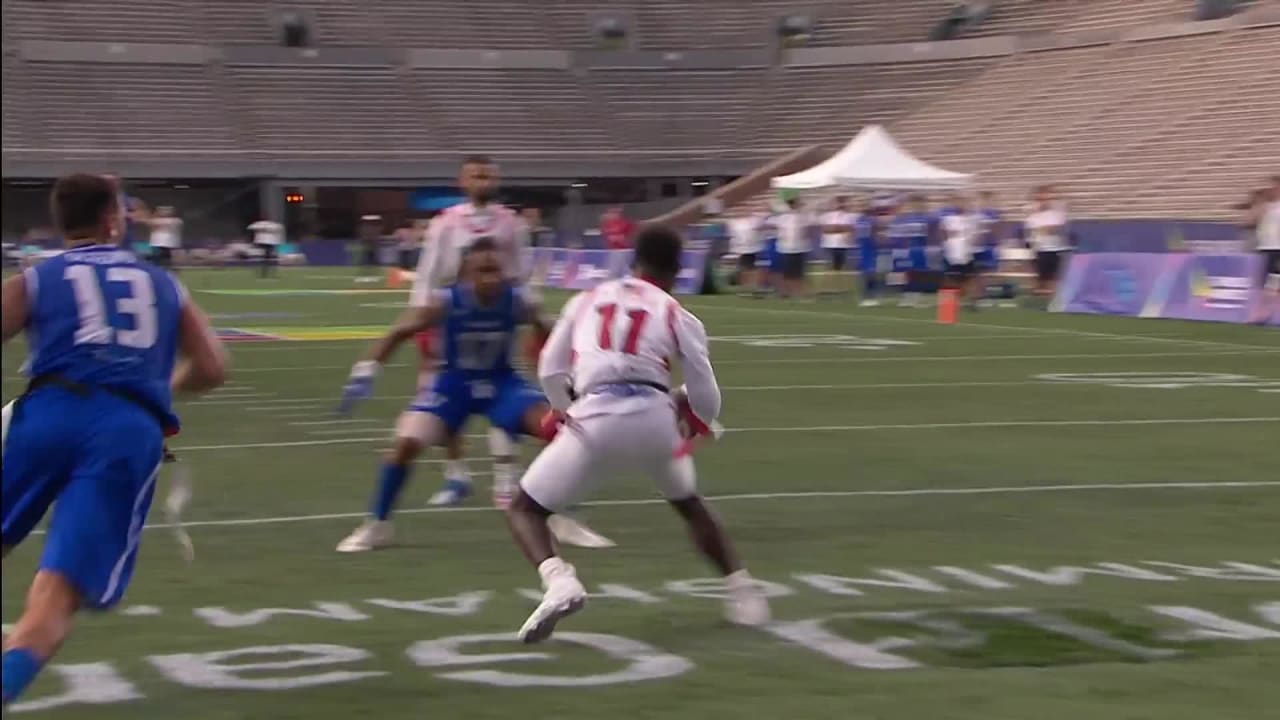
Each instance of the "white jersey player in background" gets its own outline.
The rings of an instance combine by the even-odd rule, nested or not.
[[[608,281],[568,302],[540,355],[538,376],[553,410],[564,424],[559,434],[530,465],[506,514],[515,542],[539,572],[545,592],[543,600],[518,633],[521,640],[533,644],[550,636],[558,620],[581,609],[588,597],[572,566],[555,553],[547,518],[574,505],[596,483],[628,469],[648,475],[688,526],[694,543],[726,579],[729,596],[727,611],[730,621],[754,626],[768,621],[768,604],[741,564],[721,526],[697,492],[693,462],[679,424],[683,419],[692,434],[706,434],[720,411],[721,395],[710,363],[704,326],[669,293],[680,269],[681,242],[674,230],[654,226],[641,232],[635,246],[634,277]],[[687,390],[670,395],[671,361],[680,362]]]
[[[528,228],[513,210],[495,201],[500,183],[499,167],[487,156],[473,155],[464,159],[457,183],[468,198],[467,202],[450,207],[434,218],[427,227],[410,296],[410,307],[423,307],[435,290],[450,286],[456,281],[463,254],[477,238],[492,238],[502,258],[506,276],[520,285],[526,280],[522,264],[524,248],[528,245]],[[445,485],[429,500],[430,505],[451,506],[461,502],[472,493],[471,477],[463,456],[461,439],[455,435],[446,442]],[[496,505],[505,506],[514,490],[516,477],[515,458],[516,442],[500,429],[489,429],[489,443],[494,465],[493,498]],[[439,358],[440,349],[435,334],[423,333],[416,338],[422,359],[422,367],[418,380],[419,388],[430,387]]]

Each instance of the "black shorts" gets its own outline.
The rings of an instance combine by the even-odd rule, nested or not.
[[[173,249],[168,247],[153,246],[153,250],[155,251],[154,262],[156,265],[167,268],[172,266],[173,262]]]
[[[848,249],[844,248],[828,248],[828,252],[830,260],[831,268],[836,271],[842,271],[846,268]]]
[[[955,264],[948,262],[946,266],[946,272],[948,276],[958,279],[967,279],[974,276],[976,272],[976,266],[975,261],[971,260],[964,263]]]
[[[1036,271],[1038,279],[1042,281],[1056,280],[1060,271],[1063,251],[1039,251],[1036,256]]]
[[[738,259],[739,268],[743,270],[752,270],[756,269],[758,254],[753,252],[751,253],[743,253],[739,254]]]
[[[1270,275],[1280,275],[1280,249],[1264,249],[1259,251],[1263,258],[1263,284],[1265,285]]]
[[[803,279],[805,275],[805,268],[807,257],[805,253],[781,253],[782,274],[784,278],[795,280]]]

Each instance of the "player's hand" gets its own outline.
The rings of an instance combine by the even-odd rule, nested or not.
[[[567,416],[561,411],[551,409],[541,419],[539,427],[539,438],[545,442],[550,443],[559,431],[560,428],[566,421]]]
[[[350,414],[358,402],[368,399],[372,394],[374,381],[380,368],[380,364],[375,361],[359,361],[353,367],[351,373],[343,389],[342,399],[337,409],[337,414],[342,415]]]

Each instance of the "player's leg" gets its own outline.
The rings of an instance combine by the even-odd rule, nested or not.
[[[394,538],[390,518],[408,481],[414,461],[425,448],[440,444],[460,427],[467,417],[469,397],[465,395],[465,384],[446,374],[440,374],[432,387],[420,392],[412,405],[398,418],[393,446],[387,451],[380,467],[376,486],[370,501],[369,517],[337,546],[338,552],[363,552],[389,546]]]
[[[574,567],[558,556],[548,523],[551,516],[576,504],[586,492],[592,479],[600,472],[596,459],[601,448],[595,443],[607,441],[607,417],[595,417],[561,430],[554,439],[530,465],[520,482],[520,486],[507,509],[506,516],[513,539],[526,558],[538,570],[544,590],[544,598],[519,631],[518,636],[524,642],[537,642],[549,637],[559,620],[580,610],[586,602],[586,591],[577,577]]]
[[[686,453],[678,457],[672,456],[673,449],[683,444],[668,411],[661,407],[655,409],[650,427],[655,447],[645,468],[664,497],[685,523],[694,546],[724,578],[729,595],[725,613],[732,623],[746,625],[761,625],[769,620],[768,604],[740,560],[732,543],[720,522],[697,491],[696,472],[692,457]]]
[[[105,610],[119,603],[131,580],[142,531],[162,459],[163,436],[155,421],[141,409],[121,408],[119,399],[108,399],[97,403],[102,411],[90,428],[77,422],[83,432],[79,442],[69,442],[61,448],[71,467],[48,528],[45,546],[22,614],[5,642],[3,661],[3,696],[6,704],[18,697],[61,646],[71,631],[75,613],[82,608]],[[6,453],[6,485],[10,471],[9,460],[19,453]],[[5,545],[11,545],[6,527]]]
[[[472,493],[472,480],[465,458],[464,439],[460,433],[455,432],[447,437],[444,443],[444,486],[427,501],[430,506],[451,506],[459,504]],[[433,331],[415,334],[415,342],[419,350],[420,360],[418,379],[418,388],[419,392],[429,389],[434,381],[440,365],[437,336]]]

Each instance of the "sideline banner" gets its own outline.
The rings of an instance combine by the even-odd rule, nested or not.
[[[570,290],[588,290],[606,280],[624,277],[629,272],[632,254],[631,250],[571,249],[538,247],[529,249],[529,262],[532,283],[546,287]],[[679,294],[693,294],[699,292],[703,284],[707,252],[691,250],[683,252],[681,271],[672,292]]]
[[[1050,308],[1056,312],[1105,314],[1236,323],[1261,323],[1280,326],[1280,301],[1263,293],[1261,258],[1247,254],[1215,254],[1091,253],[1073,256]]]

